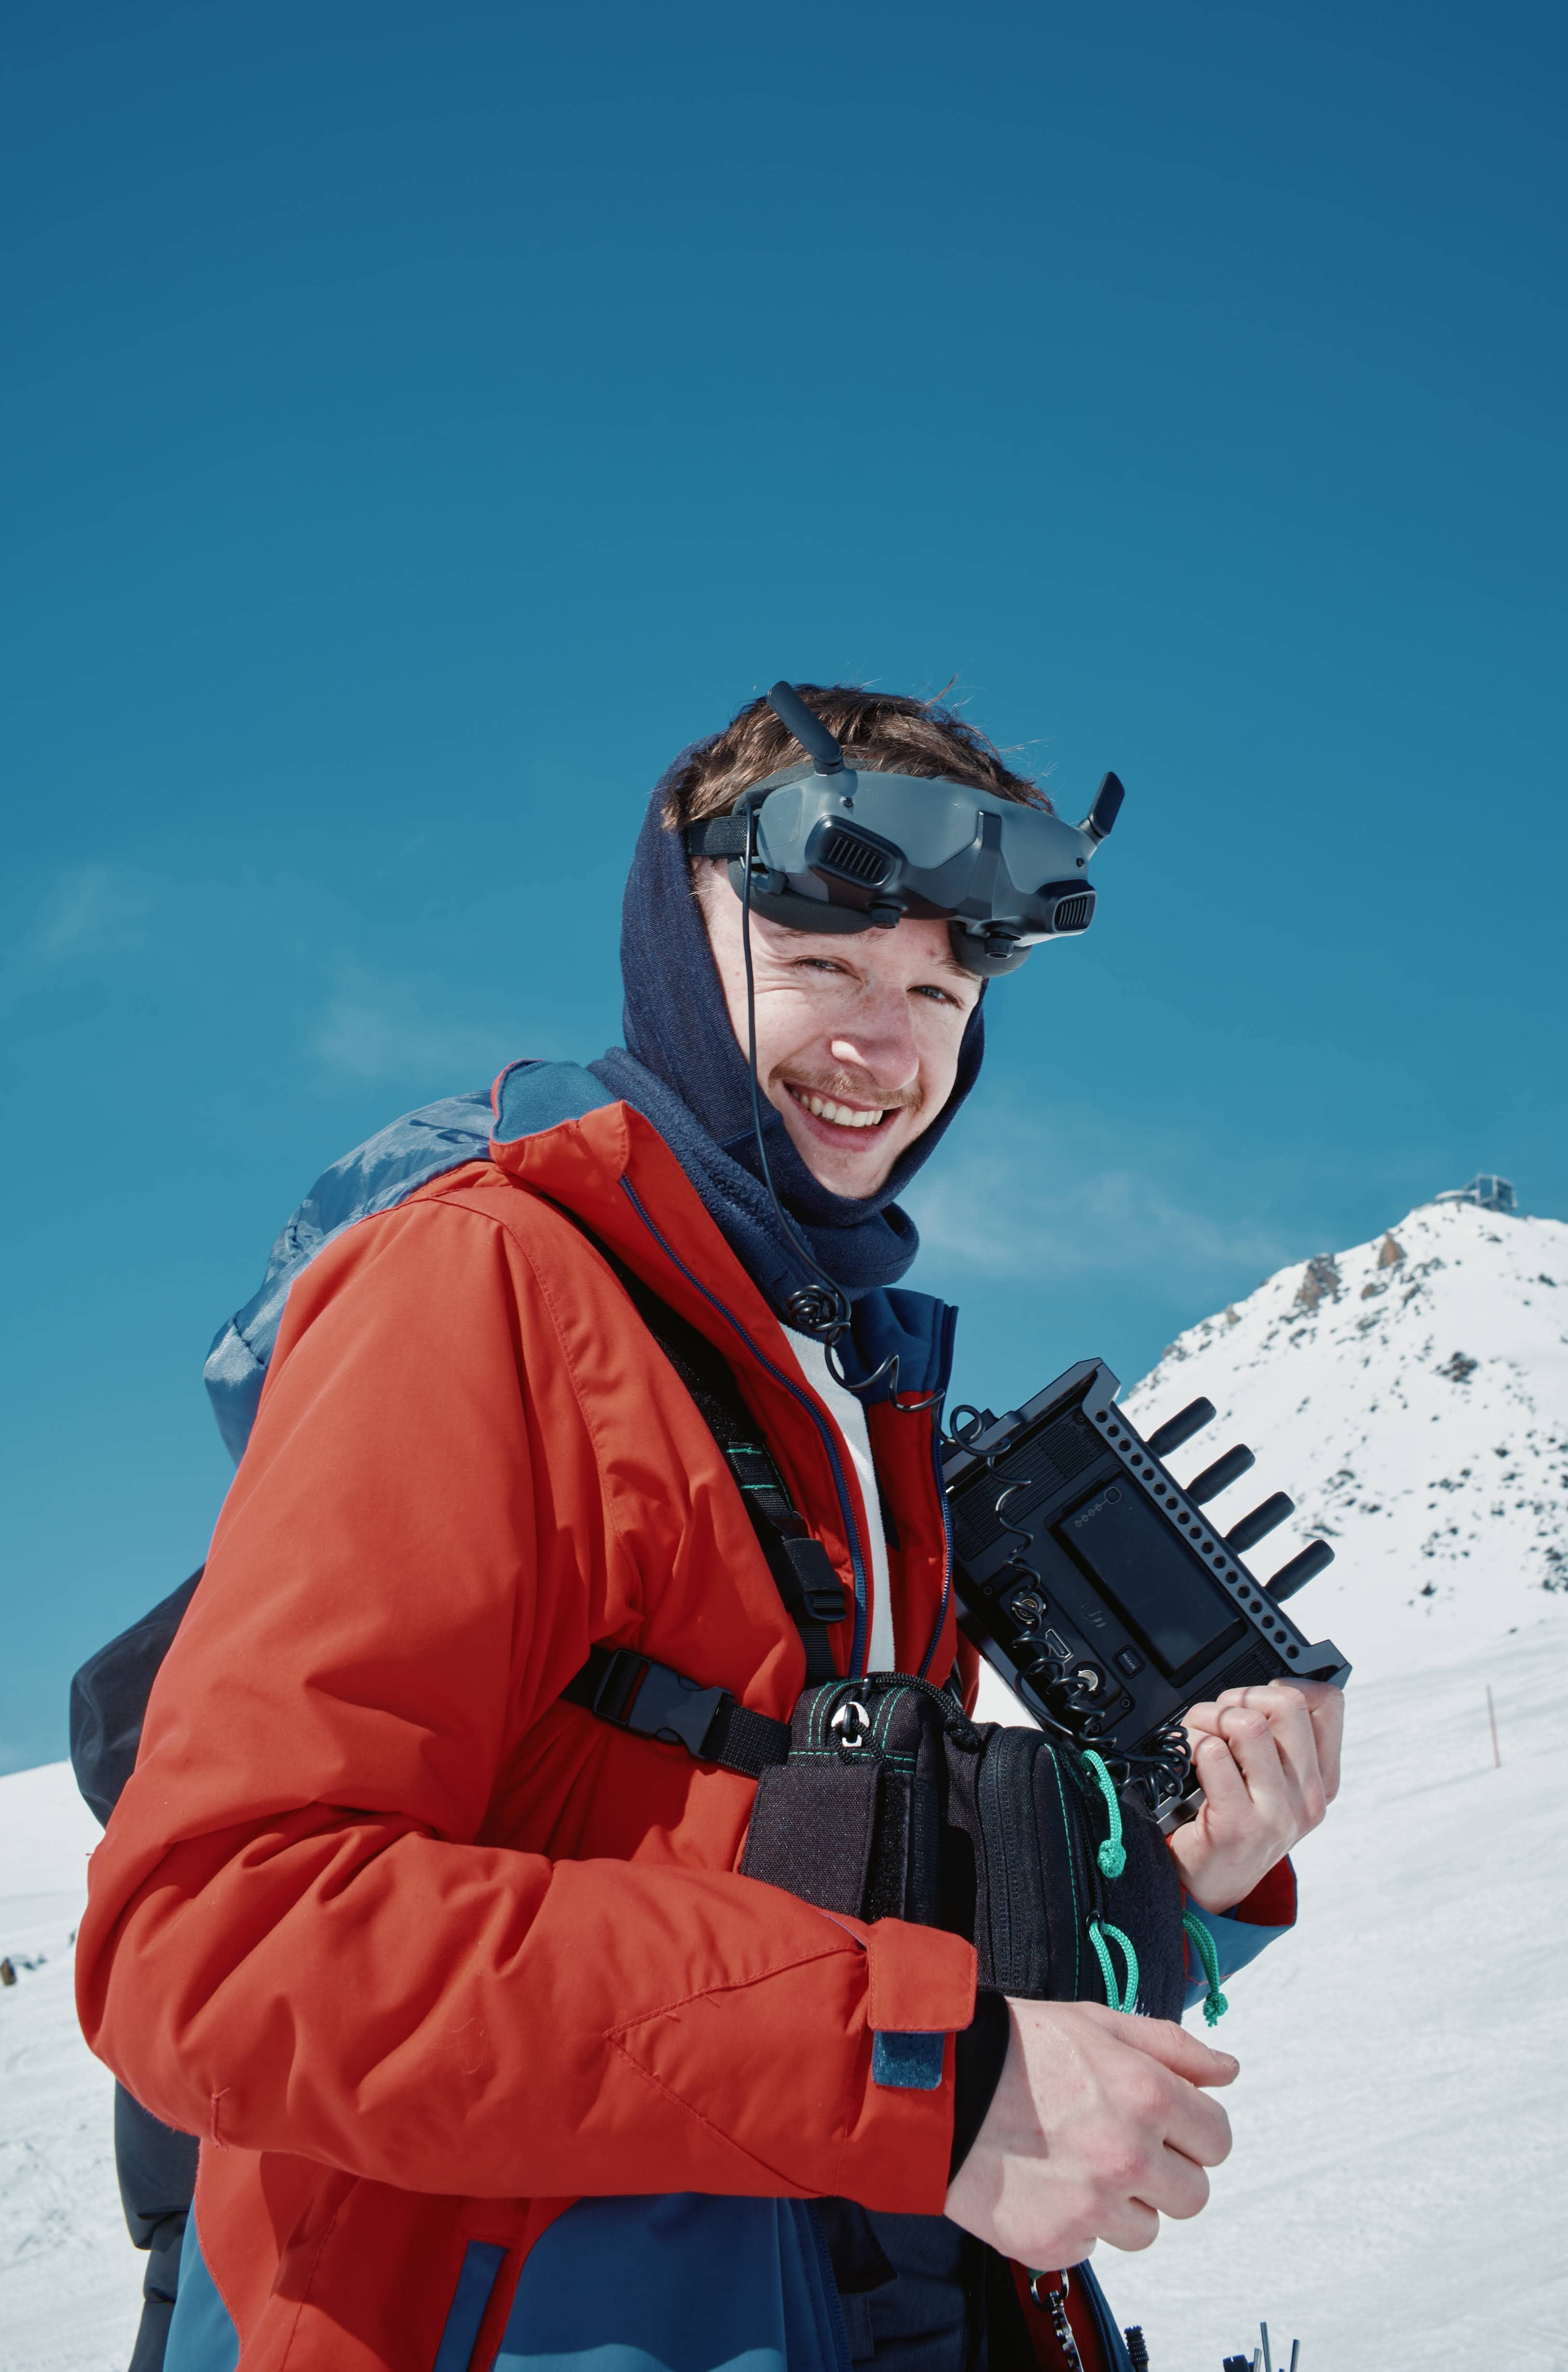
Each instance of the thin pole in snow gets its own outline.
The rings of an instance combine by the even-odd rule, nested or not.
[[[1501,1758],[1492,1684],[1486,1684],[1486,1696],[1495,1768],[1501,1768]]]

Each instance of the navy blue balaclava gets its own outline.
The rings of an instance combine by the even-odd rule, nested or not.
[[[624,1048],[615,1047],[588,1067],[617,1096],[645,1114],[665,1138],[747,1271],[781,1315],[792,1294],[813,1282],[811,1272],[772,1208],[761,1175],[755,1140],[748,1061],[734,1031],[691,878],[681,834],[664,822],[666,789],[691,754],[684,751],[656,787],[647,807],[624,893],[621,936]],[[982,1005],[977,1003],[963,1037],[954,1087],[943,1110],[899,1159],[884,1186],[865,1199],[839,1196],[816,1180],[793,1145],[781,1115],[763,1099],[762,1125],[772,1178],[784,1208],[827,1273],[853,1298],[901,1279],[919,1250],[916,1227],[895,1202],[934,1149],[979,1076],[983,1050]]]

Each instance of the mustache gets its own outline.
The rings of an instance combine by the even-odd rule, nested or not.
[[[919,1110],[925,1099],[918,1085],[890,1091],[878,1088],[842,1067],[816,1074],[791,1069],[774,1074],[780,1085],[825,1099],[874,1107],[889,1112]]]

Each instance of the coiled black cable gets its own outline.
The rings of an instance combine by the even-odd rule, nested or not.
[[[1006,1503],[1028,1484],[1024,1479],[1009,1482],[997,1476],[997,1459],[1006,1453],[1007,1441],[990,1453],[976,1447],[980,1434],[987,1428],[984,1414],[966,1403],[953,1410],[947,1436],[951,1445],[981,1460],[990,1475],[1004,1482],[992,1505],[998,1524],[1015,1543],[997,1579],[1004,1588],[1028,1588],[1040,1602],[1040,1616],[1025,1621],[1006,1645],[1016,1669],[1041,1703],[1040,1725],[1076,1748],[1095,1743],[1118,1790],[1133,1789],[1155,1818],[1187,1791],[1191,1773],[1191,1748],[1179,1716],[1164,1723],[1143,1751],[1103,1748],[1085,1733],[1085,1722],[1097,1709],[1098,1689],[1085,1685],[1070,1660],[1051,1651],[1043,1629],[1047,1597],[1042,1577],[1025,1552],[1033,1547],[1033,1533],[1006,1516]]]
[[[774,1183],[763,1130],[761,1085],[758,1073],[754,971],[751,935],[751,901],[753,875],[758,866],[756,807],[746,807],[747,843],[742,896],[742,936],[747,1001],[748,1056],[753,1129],[763,1182],[780,1224],[815,1275],[815,1281],[796,1289],[786,1300],[784,1313],[788,1324],[821,1343],[829,1372],[835,1383],[865,1401],[885,1383],[889,1400],[901,1413],[918,1413],[939,1403],[941,1391],[913,1398],[899,1397],[899,1354],[889,1354],[869,1377],[853,1382],[836,1355],[836,1345],[850,1330],[853,1311],[846,1293],[819,1263],[800,1228],[784,1211]]]

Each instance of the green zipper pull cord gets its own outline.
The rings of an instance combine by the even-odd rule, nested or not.
[[[1126,1863],[1126,1854],[1122,1840],[1122,1816],[1118,1793],[1103,1759],[1096,1750],[1084,1750],[1084,1760],[1089,1766],[1105,1800],[1109,1822],[1109,1834],[1099,1845],[1097,1857],[1099,1870],[1106,1878],[1113,1879],[1122,1875]]]
[[[1113,2010],[1130,2013],[1134,2009],[1139,1982],[1139,1964],[1132,1942],[1123,1930],[1091,1916],[1087,1924],[1087,1932],[1099,1960],[1109,2005]],[[1109,1952],[1106,1941],[1107,1936],[1115,1941],[1123,1954],[1126,1966],[1125,1988],[1119,1990]]]
[[[1225,2013],[1229,2004],[1220,1986],[1217,1949],[1212,1935],[1205,1924],[1191,1914],[1183,1914],[1182,1926],[1202,1966],[1208,1989],[1202,2006],[1206,2024],[1212,2029]]]

